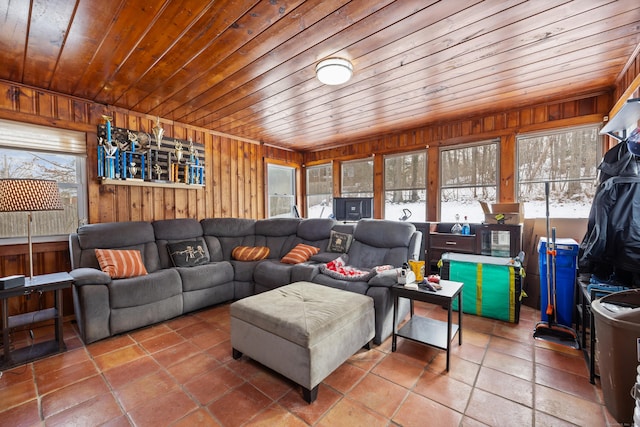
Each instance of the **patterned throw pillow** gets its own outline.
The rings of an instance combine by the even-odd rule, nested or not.
[[[233,259],[241,261],[256,261],[264,259],[268,257],[270,250],[268,247],[262,246],[251,247],[249,246],[236,246],[232,251],[231,255]]]
[[[176,267],[191,267],[208,263],[210,258],[204,248],[204,242],[200,239],[196,240],[184,241],[167,244],[167,248],[173,264]]]
[[[330,240],[327,249],[328,252],[347,253],[352,242],[353,237],[351,234],[339,232],[332,230],[330,236]]]
[[[319,253],[320,249],[316,247],[300,243],[295,247],[279,261],[283,263],[296,264],[308,261],[310,257],[318,253]]]
[[[101,270],[109,275],[113,279],[134,277],[148,274],[146,269],[142,260],[141,254],[139,250],[122,250],[100,249],[95,249],[95,254],[100,266]]]

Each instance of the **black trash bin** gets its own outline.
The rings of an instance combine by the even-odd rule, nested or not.
[[[635,400],[630,393],[636,381],[636,370],[638,363],[638,341],[640,337],[640,288],[614,293],[593,301],[591,305],[595,320],[596,345],[602,390],[606,406],[613,417],[620,423],[633,423]]]

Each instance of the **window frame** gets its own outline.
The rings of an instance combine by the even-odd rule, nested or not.
[[[400,217],[387,218],[387,193],[402,191],[424,191],[424,197],[423,212],[415,216],[415,212],[411,212],[411,217],[406,220],[425,222],[427,217],[428,195],[427,183],[428,183],[428,149],[419,150],[389,154],[383,156],[383,195],[384,199],[383,206],[383,218],[397,221]],[[388,171],[387,166],[387,160],[396,159],[402,157],[411,157],[416,155],[424,155],[424,168],[423,172],[424,186],[422,187],[402,187],[391,189],[387,189],[387,175]]]
[[[551,187],[549,216],[558,218],[563,216],[554,215],[553,202],[553,183],[561,183],[578,182],[584,185],[590,182],[594,183],[593,188],[594,195],[596,188],[595,182],[598,176],[598,169],[603,153],[603,135],[600,135],[601,123],[592,123],[565,127],[548,129],[540,131],[526,132],[516,135],[515,148],[515,184],[516,200],[523,203],[532,203],[529,201],[523,201],[521,188],[523,181],[520,172],[520,153],[521,147],[520,142],[522,139],[547,137],[566,133],[583,129],[594,131],[597,139],[595,142],[596,148],[593,167],[596,175],[586,177],[561,179],[550,180],[550,179],[527,180],[523,183],[531,184],[539,184],[543,185],[547,181],[552,183]],[[528,208],[524,208],[525,218],[529,218],[540,217],[540,214],[531,212],[538,212],[541,208],[534,209]],[[590,209],[588,208],[582,212],[583,216],[572,216],[572,218],[588,218]],[[546,217],[546,212],[542,212],[542,216]],[[547,201],[542,201],[545,205]],[[543,209],[546,211],[546,205]]]
[[[266,173],[266,218],[291,218],[295,217],[294,211],[294,207],[297,208],[296,199],[297,201],[297,168],[294,166],[271,162],[267,162]],[[290,195],[286,194],[271,193],[270,174],[272,168],[286,170],[291,173],[291,190],[294,192]],[[283,214],[279,214],[272,216],[271,213],[272,196],[285,196],[291,200],[290,211],[288,215]]]
[[[437,204],[438,220],[442,222],[452,222],[456,220],[448,217],[444,218],[443,212],[442,199],[443,189],[457,189],[488,188],[495,188],[495,200],[488,199],[478,200],[477,201],[485,201],[489,203],[494,203],[499,200],[500,164],[500,139],[495,138],[493,139],[487,139],[466,144],[439,147],[438,158],[439,175]],[[455,185],[445,186],[443,176],[443,166],[442,155],[446,151],[462,150],[489,145],[495,145],[495,181],[493,185],[484,184],[476,185]],[[477,207],[471,207],[472,211],[458,212],[460,221],[464,220],[464,216],[468,216],[470,222],[482,222],[484,218],[484,214],[480,205],[478,202]]]
[[[325,211],[327,213],[326,217],[332,214],[333,210],[333,162],[326,162],[328,163],[323,163],[306,167],[305,172],[305,210],[307,218],[318,218],[323,217]],[[330,178],[329,189],[328,187],[329,192],[317,193],[311,193],[310,190],[311,186],[309,183],[309,174],[315,170],[325,169],[328,168],[328,174]],[[310,197],[325,196],[321,204],[323,208],[321,215],[317,217],[311,215]]]
[[[340,167],[340,197],[374,197],[374,157],[368,157],[364,158],[346,161],[341,162]],[[368,163],[369,161],[371,164],[370,191],[346,192],[344,188],[345,176],[345,165],[352,165],[358,163]]]

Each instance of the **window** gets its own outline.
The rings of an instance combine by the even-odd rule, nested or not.
[[[295,168],[271,164],[267,164],[268,186],[268,217],[295,217],[294,209],[295,203]]]
[[[462,222],[467,215],[469,222],[482,222],[485,217],[478,201],[483,201],[494,204],[497,199],[498,167],[498,141],[491,141],[468,146],[454,148],[450,149],[446,148],[440,150],[440,222],[451,222],[456,221],[456,214]]]
[[[332,177],[333,169],[331,162],[323,165],[311,166],[306,169],[306,197],[307,201],[306,210],[308,218],[325,218],[332,214],[333,181]]]
[[[529,218],[546,217],[545,182],[550,182],[549,211],[551,217],[580,218],[587,218],[596,190],[597,167],[600,159],[600,138],[598,126],[589,126],[518,136],[517,141],[518,200],[524,203],[525,216]]]
[[[86,172],[86,138],[85,133],[20,123],[0,119],[0,178],[22,178],[51,179],[57,181],[64,209],[63,211],[33,212],[32,233],[35,241],[55,240],[54,236],[67,238],[68,234],[76,231],[79,224],[85,222],[87,217]],[[27,235],[27,215],[22,212],[0,213],[0,238],[3,243],[11,244],[23,241]]]
[[[412,221],[426,221],[426,168],[427,152],[415,152],[401,155],[385,156],[384,166],[385,188],[385,219],[396,220],[403,218]]]
[[[373,197],[373,159],[368,159],[344,162],[341,164],[341,197]]]

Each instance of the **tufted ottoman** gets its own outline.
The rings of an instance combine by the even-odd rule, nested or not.
[[[369,345],[375,333],[373,300],[367,296],[307,282],[297,282],[243,299],[231,304],[231,343],[235,360],[244,354],[290,379],[303,387],[303,397],[309,404],[316,399],[319,385],[327,376],[361,348]]]

